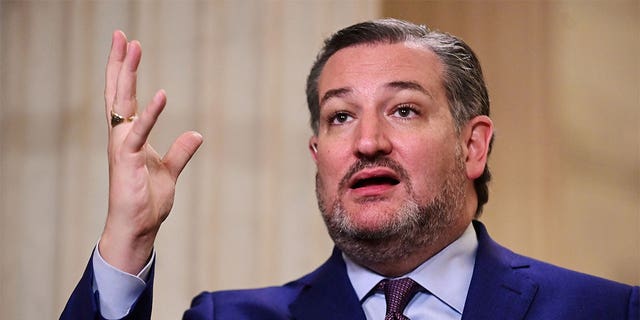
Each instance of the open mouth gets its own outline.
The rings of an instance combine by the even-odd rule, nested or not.
[[[374,176],[358,178],[354,180],[350,187],[352,189],[357,189],[372,186],[385,186],[383,185],[392,186],[399,184],[401,182],[395,176],[389,175],[376,175]]]

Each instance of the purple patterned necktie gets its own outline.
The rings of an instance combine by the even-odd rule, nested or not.
[[[378,285],[378,290],[383,291],[385,295],[386,305],[386,311],[385,320],[411,320],[403,314],[405,308],[414,295],[422,289],[422,287],[410,278],[402,278],[400,279],[392,280],[386,279],[381,281]]]

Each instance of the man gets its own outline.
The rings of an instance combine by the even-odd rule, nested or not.
[[[316,187],[319,207],[336,248],[327,262],[311,273],[284,286],[240,291],[209,292],[198,295],[184,315],[184,319],[423,319],[640,319],[640,288],[569,271],[515,254],[492,241],[482,223],[475,221],[487,200],[490,175],[487,165],[494,128],[489,116],[489,101],[479,62],[469,47],[455,37],[397,20],[378,20],[347,27],[327,39],[310,72],[307,83],[307,95],[313,133],[308,146],[317,166]],[[197,133],[184,133],[161,159],[145,141],[165,103],[164,92],[159,91],[144,112],[136,117],[135,83],[141,48],[135,40],[129,43],[121,32],[115,33],[107,67],[105,96],[106,114],[110,124],[109,145],[110,184],[109,209],[104,232],[84,275],[69,300],[61,319],[110,318],[145,319],[150,317],[153,276],[153,242],[161,224],[171,209],[176,178],[203,140]]]

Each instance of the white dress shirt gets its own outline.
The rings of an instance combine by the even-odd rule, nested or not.
[[[155,258],[155,249],[146,266],[136,276],[122,271],[110,265],[102,258],[96,245],[92,261],[94,271],[93,292],[99,291],[99,296],[100,312],[103,318],[108,319],[118,319],[122,318],[128,314],[131,307],[145,289],[151,267]]]
[[[404,314],[412,320],[441,319],[461,319],[473,271],[478,244],[475,231],[471,223],[459,239],[455,241],[428,260],[409,273],[397,278],[410,277],[429,292],[420,292],[416,294],[406,307]],[[343,254],[349,278],[362,305],[367,320],[383,320],[386,312],[386,303],[383,292],[369,293],[384,277],[355,263]]]

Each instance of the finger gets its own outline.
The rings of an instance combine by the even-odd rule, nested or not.
[[[119,30],[115,30],[112,36],[112,42],[106,68],[105,79],[105,88],[104,92],[105,102],[105,110],[107,121],[110,122],[110,113],[114,100],[118,76],[123,62],[126,55],[127,39],[124,33]]]
[[[126,118],[135,114],[137,107],[136,94],[137,70],[141,57],[141,49],[139,41],[131,41],[127,46],[126,55],[120,69],[117,79],[116,91],[112,110],[118,114]]]
[[[196,132],[186,132],[181,135],[172,145],[162,160],[169,170],[172,176],[175,181],[188,162],[203,142],[203,136]]]
[[[139,117],[135,120],[132,128],[129,132],[124,142],[123,146],[127,152],[139,152],[146,142],[150,132],[155,124],[159,116],[166,104],[166,95],[164,90],[159,90],[155,95],[147,107]]]

